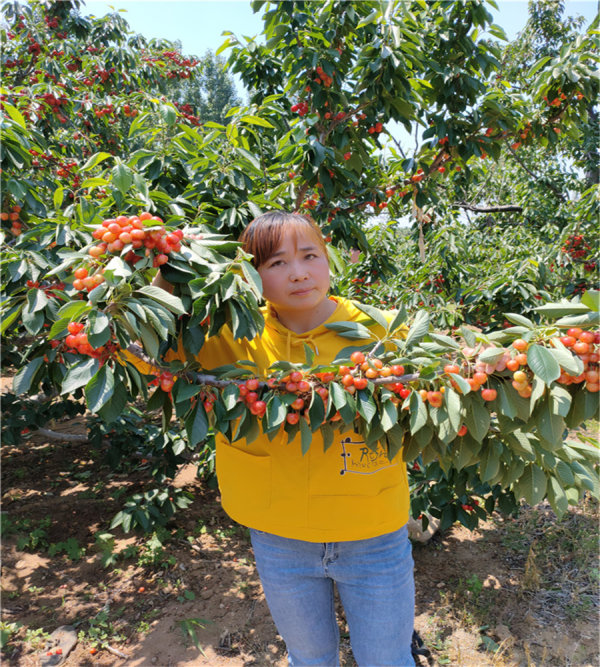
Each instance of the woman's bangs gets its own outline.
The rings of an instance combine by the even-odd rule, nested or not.
[[[260,266],[272,256],[280,246],[284,234],[291,233],[296,245],[299,234],[308,231],[312,234],[318,247],[326,250],[324,239],[318,227],[311,219],[299,214],[289,214],[278,212],[270,212],[255,219],[246,229],[242,235],[241,239],[245,251],[253,255],[253,263],[255,267]]]

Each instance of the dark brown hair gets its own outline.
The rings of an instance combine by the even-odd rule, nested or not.
[[[288,213],[284,211],[271,211],[256,218],[247,226],[240,238],[244,250],[254,256],[252,262],[255,267],[259,267],[273,255],[281,245],[283,234],[290,231],[295,237],[300,229],[312,231],[319,246],[326,252],[326,245],[321,231],[315,222],[310,216],[296,213]]]

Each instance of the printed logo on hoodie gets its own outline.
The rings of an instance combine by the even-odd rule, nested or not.
[[[355,436],[348,436],[341,441],[341,449],[342,467],[339,474],[344,475],[349,473],[367,475],[371,475],[387,468],[398,466],[398,462],[390,462],[384,449],[379,443],[375,451],[368,447],[364,441]]]

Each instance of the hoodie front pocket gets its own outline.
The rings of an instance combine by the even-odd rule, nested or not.
[[[233,518],[241,522],[238,516],[266,509],[270,506],[272,485],[271,474],[271,457],[267,455],[256,455],[230,444],[218,444],[216,462],[217,476],[222,497],[222,503],[224,507]]]

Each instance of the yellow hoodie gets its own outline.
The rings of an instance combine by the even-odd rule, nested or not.
[[[409,494],[406,467],[399,453],[390,463],[383,449],[373,453],[360,437],[351,431],[335,434],[333,443],[325,452],[320,431],[315,431],[309,451],[302,456],[299,436],[288,444],[287,434],[283,429],[273,440],[262,434],[249,445],[243,440],[232,444],[221,434],[216,435],[216,467],[223,508],[235,520],[243,525],[285,537],[314,542],[327,542],[366,539],[399,529],[409,520]],[[250,360],[258,365],[258,375],[265,375],[270,365],[279,359],[302,364],[305,360],[304,342],[316,352],[315,363],[329,364],[341,349],[351,343],[324,326],[332,322],[366,320],[366,315],[348,300],[335,296],[336,309],[326,322],[307,332],[298,334],[284,327],[267,307],[263,309],[265,328],[262,335],[252,340],[234,340],[230,329],[226,326],[215,336],[207,340],[197,359],[206,370],[241,360]],[[372,330],[381,336],[381,327],[374,325]]]

